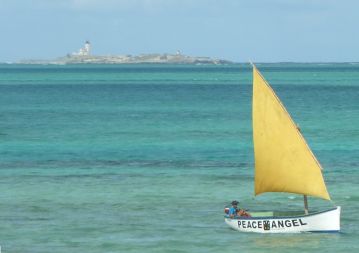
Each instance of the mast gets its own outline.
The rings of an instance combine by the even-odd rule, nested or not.
[[[304,199],[304,210],[306,216],[309,212],[308,207],[307,195],[303,195]]]
[[[308,206],[308,202],[307,195],[305,194],[303,195],[304,205],[304,211],[305,215],[308,215],[309,213]],[[296,124],[296,126],[299,132],[301,133],[301,130],[299,124]]]

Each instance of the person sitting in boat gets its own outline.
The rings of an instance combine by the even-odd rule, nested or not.
[[[231,218],[235,218],[233,217],[238,216],[238,207],[237,207],[239,202],[235,200],[231,202],[232,206],[229,210],[228,212],[228,216]]]
[[[237,216],[247,217],[251,217],[251,215],[249,213],[242,209],[239,209],[237,212]]]
[[[246,212],[246,211],[242,209],[238,209],[238,204],[239,202],[235,200],[231,202],[232,206],[228,211],[228,216],[231,218],[235,218],[233,217],[239,216],[250,217],[250,214]]]

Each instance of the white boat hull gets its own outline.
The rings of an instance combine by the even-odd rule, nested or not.
[[[227,215],[225,218],[225,222],[232,228],[239,231],[244,232],[269,233],[288,233],[311,232],[340,232],[340,215],[341,209],[339,206],[333,209],[301,216],[283,217],[241,217],[229,218]]]

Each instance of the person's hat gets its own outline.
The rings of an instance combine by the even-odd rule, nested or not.
[[[233,205],[237,205],[239,202],[235,200],[230,203]]]

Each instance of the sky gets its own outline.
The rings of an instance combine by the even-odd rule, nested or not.
[[[359,61],[359,34],[358,30],[359,20],[359,1],[354,0],[188,0],[0,0],[0,62],[10,62],[25,59],[51,59],[77,51],[88,39],[92,46],[92,55],[115,55],[157,53],[174,53],[178,50],[187,55],[198,56],[206,56],[240,62],[252,61],[257,62],[350,62]]]

